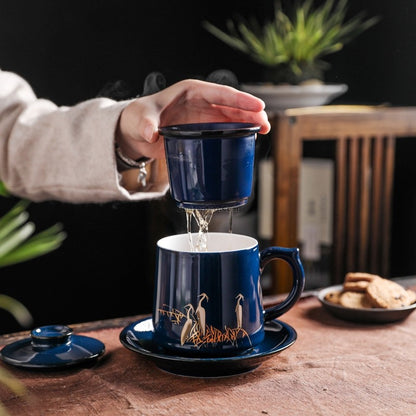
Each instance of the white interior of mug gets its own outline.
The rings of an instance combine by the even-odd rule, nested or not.
[[[254,248],[258,243],[254,238],[244,235],[229,233],[207,233],[207,249],[202,252],[224,252],[244,250]],[[193,252],[189,239],[190,238],[188,234],[179,234],[162,238],[162,239],[157,242],[158,247],[168,250],[182,252]],[[197,240],[198,233],[192,233],[191,236],[194,247]]]

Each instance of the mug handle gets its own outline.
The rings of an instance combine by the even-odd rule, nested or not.
[[[277,259],[281,259],[287,262],[291,267],[293,274],[293,285],[291,290],[287,297],[282,302],[277,305],[267,309],[264,312],[264,321],[269,321],[287,312],[298,300],[304,288],[305,280],[304,270],[300,258],[298,248],[270,247],[261,251],[260,256],[260,274],[262,274],[265,266],[272,260]]]

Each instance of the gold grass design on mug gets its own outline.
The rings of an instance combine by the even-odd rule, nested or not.
[[[206,327],[206,331],[203,337],[197,327],[199,325],[195,325],[195,330],[190,332],[191,333],[187,341],[192,342],[195,346],[199,347],[206,344],[225,343],[237,344],[238,338],[247,337],[251,343],[248,333],[242,328],[229,328],[227,327],[222,331],[210,325]]]
[[[182,325],[181,346],[186,342],[192,343],[199,348],[204,345],[220,343],[229,343],[236,345],[239,339],[246,337],[249,339],[251,346],[251,341],[249,336],[245,329],[241,327],[242,322],[242,307],[241,302],[245,298],[240,294],[236,296],[237,302],[235,312],[236,310],[237,327],[233,328],[225,327],[223,331],[211,325],[205,325],[205,319],[201,322],[201,308],[204,313],[205,318],[205,309],[201,307],[201,301],[210,299],[204,292],[198,296],[200,299],[196,312],[194,307],[190,304],[185,305],[186,314],[174,308],[170,308],[168,305],[164,304],[162,308],[158,310],[161,314],[170,318],[172,323],[176,325]]]
[[[168,316],[174,324],[178,325],[180,324],[182,319],[186,318],[186,315],[180,311],[174,308],[170,309],[170,307],[169,306],[164,304],[163,307],[169,308],[168,310],[164,309],[158,309],[158,312],[162,314],[163,315]]]

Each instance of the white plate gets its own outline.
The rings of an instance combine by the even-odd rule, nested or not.
[[[288,108],[293,108],[314,106],[318,106],[327,104],[340,95],[346,92],[349,87],[345,84],[323,84],[301,85],[279,85],[257,84],[242,84],[242,89],[247,92],[262,99],[266,104],[266,111],[277,111],[284,110]]]

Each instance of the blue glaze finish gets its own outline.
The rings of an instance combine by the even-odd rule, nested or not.
[[[213,208],[227,208],[245,205],[252,191],[255,145],[255,136],[261,127],[246,123],[197,123],[191,124],[162,127],[159,133],[165,137],[165,148],[171,193],[178,206],[182,208],[204,209]]]
[[[155,342],[167,349],[191,356],[219,356],[232,355],[239,351],[246,350],[255,346],[262,342],[264,337],[264,321],[271,320],[287,311],[298,299],[304,287],[304,274],[296,249],[285,249],[274,247],[260,254],[256,240],[250,239],[256,243],[243,248],[228,251],[208,252],[193,252],[168,249],[158,242],[156,279],[154,299],[153,320],[155,330],[154,337]],[[294,289],[283,303],[263,312],[260,278],[261,272],[266,263],[277,258],[287,261],[294,270]],[[209,340],[201,330],[198,311],[202,306],[204,312],[206,327],[213,330],[210,334],[218,334],[217,338]],[[232,240],[235,234],[223,233],[211,233],[223,240]],[[184,235],[170,236],[165,239],[172,241],[183,239]],[[191,333],[181,340],[186,331],[188,319]]]
[[[50,348],[54,347],[58,345],[65,344],[71,341],[71,336],[73,332],[71,328],[67,326],[61,325],[50,325],[36,328],[31,331],[31,335],[32,343],[33,348],[42,349]]]
[[[269,321],[280,316],[286,312],[297,302],[303,291],[305,283],[305,278],[303,266],[300,259],[298,248],[287,248],[274,246],[265,249],[261,252],[260,259],[260,269],[262,273],[264,268],[273,259],[279,258],[287,262],[292,269],[293,277],[293,281],[292,288],[287,298],[277,305],[264,311],[264,317],[265,321]]]
[[[281,321],[273,320],[265,324],[265,335],[262,342],[254,347],[232,356],[204,357],[192,357],[174,354],[160,346],[154,339],[154,330],[150,317],[132,323],[124,328],[120,334],[120,342],[128,349],[138,353],[154,362],[160,369],[176,374],[195,377],[221,377],[239,374],[254,370],[265,361],[275,355],[280,353],[294,344],[297,338],[296,331],[289,325]]]
[[[208,295],[209,300],[203,302],[206,315],[206,322],[218,330],[237,327],[235,308],[237,295],[241,293],[244,297],[243,319],[245,331],[250,334],[250,338],[244,337],[237,340],[235,344],[229,342],[219,343],[213,347],[205,345],[196,347],[191,343],[180,346],[181,350],[186,350],[190,353],[223,354],[234,353],[236,347],[245,349],[262,341],[264,334],[262,330],[263,320],[260,311],[262,307],[258,290],[259,280],[258,253],[258,246],[253,249],[222,253],[187,253],[164,250],[158,250],[158,282],[159,292],[154,310],[154,316],[157,330],[154,336],[163,344],[171,348],[176,348],[183,326],[173,324],[170,317],[159,312],[163,305],[169,305],[171,309],[181,311],[185,314],[185,305],[192,304],[195,311],[200,300],[199,295],[203,293]],[[172,274],[170,270],[179,270],[178,274]]]
[[[66,326],[60,325],[51,325],[37,328],[31,331],[31,337],[20,340],[10,344],[3,348],[0,354],[3,361],[9,364],[20,367],[29,368],[55,368],[64,367],[77,364],[97,358],[105,352],[105,347],[103,343],[93,338],[72,334],[72,329]]]

